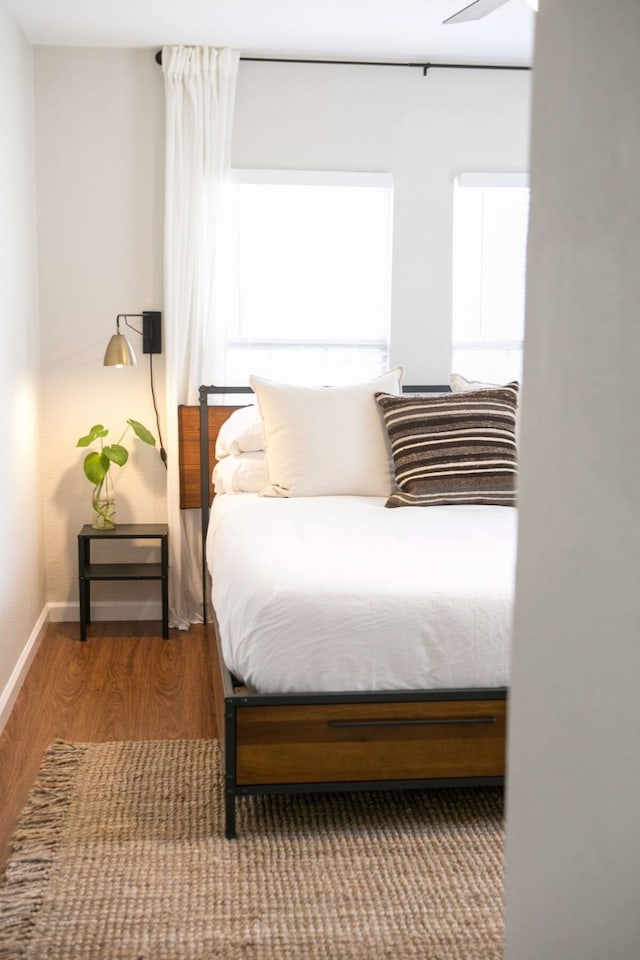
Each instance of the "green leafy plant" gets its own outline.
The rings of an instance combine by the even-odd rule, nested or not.
[[[103,441],[110,431],[101,424],[93,425],[85,436],[79,437],[76,447],[87,447],[99,439],[100,451],[90,451],[84,458],[83,467],[86,477],[93,485],[92,504],[96,518],[93,525],[102,528],[111,528],[115,527],[113,498],[110,496],[109,473],[112,463],[123,467],[129,459],[129,453],[122,443],[128,431],[132,429],[137,437],[145,443],[155,447],[156,439],[147,428],[135,419],[127,419],[124,431],[116,443],[106,445]]]

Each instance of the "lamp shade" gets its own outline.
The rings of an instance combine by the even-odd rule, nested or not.
[[[137,359],[134,351],[127,339],[123,334],[117,333],[111,337],[106,350],[104,358],[103,365],[124,366],[137,364]]]

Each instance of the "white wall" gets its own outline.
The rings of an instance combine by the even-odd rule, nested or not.
[[[76,440],[95,423],[103,423],[110,431],[109,440],[118,440],[129,416],[141,421],[157,435],[149,384],[148,357],[142,354],[140,336],[129,335],[138,356],[138,366],[121,369],[102,366],[104,352],[118,313],[162,308],[164,129],[162,76],[149,51],[42,48],[35,49],[38,222],[42,351],[44,513],[48,601],[62,605],[51,616],[61,619],[77,618],[77,532],[91,520],[91,485],[80,468],[86,450],[75,449]],[[165,489],[166,473],[157,452],[129,435],[131,459],[121,472],[114,466],[118,522],[160,522],[166,519]],[[106,601],[159,604],[157,584],[93,584],[95,618],[109,614],[100,605]],[[153,359],[161,414],[164,355]],[[135,609],[125,608],[121,615],[134,616]],[[156,613],[143,604],[141,615]]]
[[[152,51],[40,48],[36,50],[38,201],[42,304],[46,483],[47,595],[66,617],[77,600],[74,535],[88,516],[90,486],[81,474],[74,440],[96,419],[109,425],[132,415],[151,425],[145,365],[122,371],[102,368],[102,353],[118,312],[162,306],[163,80]],[[446,382],[450,360],[450,265],[453,175],[462,170],[527,170],[530,77],[520,72],[432,71],[426,79],[418,69],[240,63],[232,151],[234,166],[392,171],[395,182],[395,225],[392,362],[406,364],[408,382]],[[163,519],[165,511],[163,476],[146,449],[135,463],[128,464],[119,482],[119,521]],[[140,586],[100,584],[102,598],[140,597]]]
[[[640,583],[640,286],[639,95],[640,5],[635,1],[566,0],[543,5],[539,15],[533,102],[532,155],[532,200],[522,430],[519,563],[516,608],[509,752],[507,847],[507,955],[510,960],[636,960],[640,955]]]
[[[0,727],[10,705],[9,683],[37,632],[37,624],[44,607],[44,575],[41,528],[40,483],[40,442],[38,430],[38,347],[33,124],[33,60],[31,48],[0,0],[0,114],[2,125],[0,142],[0,325],[3,346],[0,352],[0,432],[2,447],[2,469],[0,473]]]

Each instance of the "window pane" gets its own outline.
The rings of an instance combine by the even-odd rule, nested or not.
[[[346,348],[336,345],[323,348],[319,346],[308,347],[301,344],[288,349],[280,345],[260,348],[243,346],[230,346],[227,357],[227,379],[230,384],[245,384],[252,373],[283,382],[313,385],[345,384],[373,379],[388,370],[388,354],[386,348],[380,347],[364,348],[360,347]]]
[[[501,175],[484,175],[479,185],[455,184],[454,204],[453,293],[452,300],[453,368],[472,379],[500,382],[520,376],[525,310],[526,266],[526,246],[528,225],[529,191],[527,187],[500,185]]]
[[[521,340],[524,335],[526,265],[526,243],[528,219],[528,190],[491,188],[483,190],[482,240],[481,336],[482,340]]]
[[[458,347],[453,349],[452,370],[470,379],[489,383],[502,384],[516,380],[520,381],[522,376],[522,364],[523,354],[521,346],[510,349],[485,349],[463,348]]]
[[[245,182],[228,184],[225,201],[224,268],[219,272],[218,293],[228,332],[227,382],[243,383],[250,372],[292,381],[333,383],[376,375],[387,366],[390,312],[392,216],[392,188],[388,186]]]

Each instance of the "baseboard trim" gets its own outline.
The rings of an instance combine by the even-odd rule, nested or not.
[[[91,621],[151,620],[162,620],[162,609],[161,602],[156,600],[142,601],[109,601],[91,600]],[[51,622],[79,622],[79,602],[51,602],[47,604],[48,618]]]
[[[0,733],[4,729],[36,653],[44,636],[49,618],[48,613],[48,605],[45,605],[27,641],[7,683],[0,695]]]

